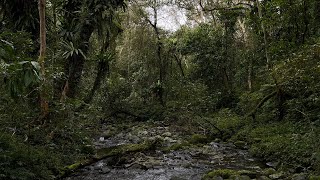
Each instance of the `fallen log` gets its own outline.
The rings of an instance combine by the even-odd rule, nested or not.
[[[106,148],[98,149],[95,156],[89,159],[84,160],[70,165],[63,168],[59,176],[55,179],[63,179],[77,170],[90,165],[104,159],[108,157],[117,156],[121,156],[128,153],[140,152],[144,151],[155,150],[160,144],[161,146],[161,140],[157,139],[152,141],[147,141],[143,143],[139,144],[128,144],[122,145]]]

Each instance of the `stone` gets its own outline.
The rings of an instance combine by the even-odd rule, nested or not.
[[[269,175],[270,178],[273,179],[280,179],[285,177],[285,173],[284,172],[280,172],[278,173]]]
[[[309,178],[309,180],[320,180],[320,176],[311,175]]]
[[[186,180],[186,179],[174,176],[169,179],[171,180]]]
[[[107,167],[103,167],[101,170],[101,173],[106,174],[112,171],[111,170],[111,169]]]
[[[148,131],[141,131],[137,133],[139,134],[137,135],[144,136],[148,135]]]
[[[168,132],[166,132],[162,134],[162,136],[167,137],[171,137],[172,135],[172,133]]]
[[[239,177],[239,180],[251,180],[251,178],[249,176],[243,175]]]
[[[222,180],[224,179],[220,176],[216,176],[211,179],[213,180]]]
[[[175,140],[169,137],[165,137],[164,140],[165,141],[171,143],[176,143],[178,141],[176,140]]]
[[[209,142],[210,142],[210,140],[207,136],[200,134],[193,134],[190,139],[189,142],[193,144],[205,144]]]
[[[234,142],[234,144],[237,148],[244,149],[246,148],[246,142],[242,141],[238,141]]]
[[[269,180],[271,179],[265,176],[259,176],[261,177],[257,178],[257,180]]]
[[[257,177],[257,172],[246,170],[242,170],[238,172],[239,174],[244,176],[248,176],[248,177],[253,179]]]
[[[307,174],[306,174],[300,173],[302,174],[294,174],[291,179],[294,180],[307,180],[308,179]]]
[[[267,162],[266,165],[270,167],[275,168],[279,165],[279,162]]]
[[[268,168],[263,170],[263,174],[268,176],[272,174],[275,174],[276,172],[276,170],[272,168]]]

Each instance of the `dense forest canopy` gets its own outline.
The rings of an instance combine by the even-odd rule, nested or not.
[[[150,123],[166,125],[191,137],[190,144],[195,145],[194,139],[200,140],[202,145],[214,141],[231,142],[238,148],[243,148],[263,162],[277,162],[270,168],[276,172],[264,175],[272,179],[292,179],[303,176],[307,179],[318,179],[320,170],[320,1],[316,0],[129,0],[0,0],[0,179],[55,179],[67,177],[73,171],[110,155],[104,155],[95,147],[93,139],[101,135],[101,128],[110,125],[116,127],[113,133],[127,133],[131,123],[146,124]],[[208,179],[218,176],[227,179],[216,170],[202,177]],[[132,152],[150,150],[143,145]],[[171,148],[189,147],[185,142]],[[84,164],[68,166],[84,160]],[[204,142],[198,135],[210,139]]]

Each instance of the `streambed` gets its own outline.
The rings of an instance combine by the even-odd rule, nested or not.
[[[210,142],[208,143],[189,146],[166,151],[158,150],[144,152],[132,153],[127,154],[121,157],[109,157],[77,171],[65,180],[156,180],[198,180],[202,178],[204,174],[213,169],[222,169],[247,170],[260,174],[263,170],[262,164],[256,159],[250,156],[248,151],[236,148],[232,143],[216,142]],[[135,144],[140,143],[146,140],[151,140],[157,138],[162,139],[165,147],[172,147],[172,145],[184,142],[187,136],[181,132],[177,131],[173,128],[157,124],[137,124],[124,130],[120,133],[111,133],[110,130],[115,129],[112,125],[107,125],[102,128],[100,136],[96,138],[94,144],[97,149],[116,146],[124,144]],[[243,178],[248,178],[248,176],[243,176]]]

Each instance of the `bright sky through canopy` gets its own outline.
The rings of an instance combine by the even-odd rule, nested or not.
[[[179,27],[187,23],[187,19],[185,11],[186,10],[179,9],[178,7],[174,6],[164,6],[159,9],[158,20],[158,22],[160,27],[166,30],[173,31],[175,31],[179,29]]]

